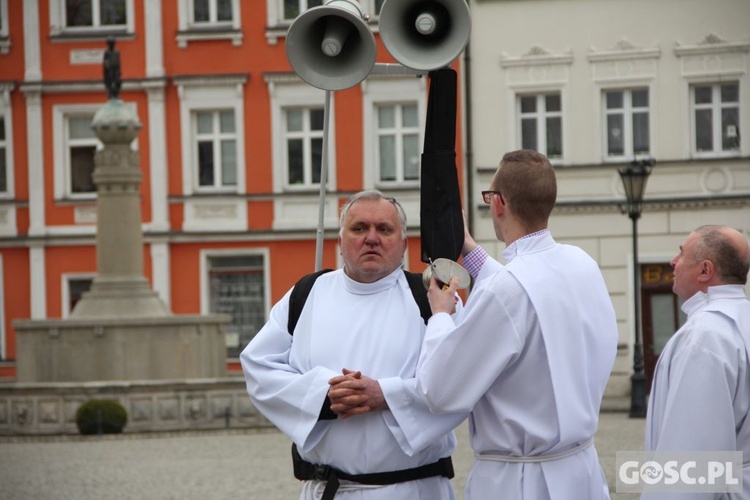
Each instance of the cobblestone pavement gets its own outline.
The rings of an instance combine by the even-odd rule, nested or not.
[[[155,435],[133,434],[95,437],[0,437],[0,500],[164,500],[249,499],[255,500],[298,499],[300,485],[291,475],[290,442],[283,434],[271,429],[261,430],[232,430]],[[629,419],[626,413],[602,413],[596,446],[612,492],[614,488],[615,451],[642,450],[644,419]],[[459,448],[453,457],[456,474],[454,485],[457,499],[464,499],[463,489],[473,458],[468,441],[468,426],[464,424],[457,429]],[[612,493],[613,500],[635,500],[637,496]]]

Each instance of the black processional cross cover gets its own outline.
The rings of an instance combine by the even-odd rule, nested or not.
[[[445,258],[456,261],[460,255],[464,238],[464,229],[456,162],[455,142],[457,103],[457,74],[453,69],[445,68],[429,72],[430,83],[425,130],[424,148],[421,158],[421,178],[420,199],[421,261],[426,262],[440,258]]]

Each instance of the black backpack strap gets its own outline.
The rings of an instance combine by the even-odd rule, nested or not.
[[[288,331],[292,336],[298,320],[306,301],[317,278],[323,274],[332,271],[332,269],[325,269],[306,275],[299,279],[295,285],[291,293],[289,303]]]
[[[426,324],[432,315],[431,308],[427,296],[427,292],[423,282],[422,275],[421,273],[413,273],[404,270],[405,279],[406,278],[414,298],[419,308],[421,316]]]

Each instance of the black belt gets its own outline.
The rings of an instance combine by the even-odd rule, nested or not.
[[[441,476],[450,479],[454,477],[454,472],[451,457],[442,458],[436,462],[413,468],[395,471],[363,474],[350,474],[326,465],[313,464],[302,459],[299,454],[295,445],[293,443],[292,448],[293,465],[295,478],[302,480],[318,480],[327,482],[321,500],[333,500],[340,484],[339,479],[370,485],[387,485],[422,479],[437,476]]]

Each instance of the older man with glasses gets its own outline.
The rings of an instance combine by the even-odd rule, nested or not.
[[[602,398],[615,358],[618,332],[613,306],[597,263],[580,248],[556,243],[548,229],[548,221],[555,204],[557,189],[554,169],[545,156],[533,151],[523,150],[505,154],[491,184],[491,190],[481,192],[488,205],[497,238],[505,243],[505,267],[492,258],[466,232],[463,250],[463,263],[476,280],[465,307],[455,318],[450,315],[458,282],[454,277],[446,291],[441,289],[433,279],[428,294],[432,310],[417,370],[417,388],[435,414],[471,411],[470,433],[476,458],[466,488],[466,500],[502,499],[533,499],[598,500],[610,497],[593,442]]]

